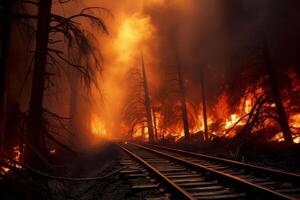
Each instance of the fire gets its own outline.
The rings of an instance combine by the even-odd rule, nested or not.
[[[300,129],[300,113],[296,113],[298,114],[295,114],[291,116],[290,115],[289,121],[290,127],[293,129]],[[300,134],[296,135],[293,138],[294,143],[300,143]]]
[[[228,100],[228,96],[226,92],[224,92],[219,98],[216,104],[213,109],[214,114],[221,118],[226,118],[228,116],[229,110]]]
[[[107,132],[104,124],[103,121],[100,120],[99,117],[95,116],[93,116],[91,120],[91,125],[90,123],[91,128],[91,132],[95,135],[98,136],[105,137],[107,136]]]
[[[151,20],[149,16],[145,16],[139,13],[136,13],[131,16],[124,16],[121,18],[125,19],[121,22],[120,27],[118,31],[117,37],[114,45],[118,53],[118,58],[120,62],[128,62],[138,53],[142,50],[142,46],[145,42],[151,38],[154,32],[154,28],[152,24],[151,25]],[[131,63],[126,63],[129,64]]]
[[[111,36],[105,44],[103,52],[105,59],[105,65],[107,66],[103,72],[103,76],[98,76],[99,83],[101,80],[101,90],[105,90],[105,99],[109,99],[109,105],[100,111],[105,121],[99,119],[95,119],[93,110],[91,113],[92,118],[90,128],[95,135],[106,135],[109,131],[109,138],[122,135],[123,137],[135,135],[138,137],[141,133],[140,130],[131,130],[131,125],[124,122],[127,120],[121,121],[120,115],[123,111],[124,102],[128,95],[128,91],[125,87],[129,87],[128,74],[133,67],[137,67],[137,58],[139,58],[142,51],[146,63],[152,59],[151,50],[147,44],[151,43],[152,39],[155,35],[155,28],[152,23],[151,18],[148,14],[143,12],[142,5],[143,1],[139,2],[135,2],[132,6],[137,6],[137,9],[123,10],[114,14],[114,22],[116,23],[109,24]],[[99,95],[97,89],[95,88],[93,96],[95,96],[97,100]],[[92,106],[97,109],[102,106],[100,103],[96,103]],[[102,49],[104,47],[100,44]],[[121,125],[124,123],[125,126]]]
[[[245,104],[245,110],[244,108],[245,112],[246,113],[250,113],[250,112],[252,108],[252,101],[250,99],[246,99]]]
[[[235,112],[230,112],[229,100],[228,96],[226,92],[222,94],[216,104],[212,110],[214,112],[208,112],[207,121],[209,134],[213,137],[220,137],[224,136],[228,138],[234,137],[237,133],[237,127],[245,126],[248,120],[248,116],[252,110],[258,98],[264,94],[264,89],[260,87],[251,93],[249,89],[245,91],[245,95],[239,99],[239,105],[230,108]],[[155,112],[156,128],[161,131],[161,135],[163,134],[164,137],[172,137],[177,141],[184,136],[182,121],[177,122],[169,124],[164,124],[164,115],[159,112]],[[204,133],[204,124],[202,111],[201,106],[198,106],[198,110],[195,117],[193,107],[188,105],[187,108],[189,115],[190,134],[194,134],[200,132]],[[300,113],[295,113],[289,115],[289,124],[293,133],[293,139],[295,143],[300,143],[300,134],[295,132],[299,132],[300,126]],[[274,127],[278,126],[274,120],[267,118],[260,127],[253,127],[252,132],[260,131],[262,127],[263,128]],[[273,137],[269,140],[279,142],[284,141],[283,133],[279,132]],[[271,112],[275,110],[276,106],[273,102],[268,102],[263,105],[263,109],[267,109],[271,111]],[[163,110],[159,108],[162,105],[158,106],[158,110]],[[214,124],[218,124],[215,126]]]
[[[111,74],[107,75],[108,79],[113,79],[113,81],[106,81],[105,88],[110,98],[115,100],[114,107],[123,107],[118,103],[126,100],[128,91],[122,91],[124,84],[124,77],[131,67],[136,65],[136,58],[142,50],[146,61],[152,64],[147,65],[149,73],[149,80],[155,79],[151,70],[155,71],[155,66],[155,61],[160,57],[153,51],[156,51],[156,44],[160,42],[160,30],[156,25],[157,18],[151,19],[151,15],[147,12],[150,7],[171,7],[176,5],[176,11],[189,10],[187,5],[193,5],[190,0],[185,1],[179,0],[144,0],[133,5],[138,7],[138,9],[123,10],[116,14],[116,25],[113,30],[112,34],[114,41],[108,45],[110,49],[109,53],[113,54],[110,65],[110,69]],[[211,101],[208,93],[207,108],[207,114],[208,132],[213,137],[222,137],[225,133],[227,137],[233,137],[247,122],[248,116],[257,102],[257,98],[261,95],[268,95],[269,88],[264,91],[265,84],[261,84],[267,79],[264,77],[256,84],[249,85],[244,89],[241,99],[233,99],[232,91],[226,90],[219,96],[217,102]],[[157,82],[157,88],[151,86],[150,87],[152,97],[151,102],[157,106],[153,123],[159,139],[170,136],[177,140],[184,136],[182,121],[175,118],[180,115],[178,111],[175,112],[177,116],[170,119],[169,113],[162,113],[163,103],[156,99],[155,90],[161,86]],[[189,129],[191,134],[197,133],[202,134],[204,130],[203,113],[202,115],[201,102],[193,102],[196,111],[192,110],[187,106],[189,117]],[[137,125],[136,124],[133,131],[130,123],[125,120],[120,123],[126,123],[122,131],[126,135],[145,140],[148,135],[148,130],[147,125],[141,117],[137,121],[141,123]],[[111,131],[110,125],[105,125],[103,121],[98,118],[93,117],[91,121],[91,129],[94,135],[106,135],[107,128]],[[300,87],[299,79],[295,71],[288,71],[288,75],[293,82],[291,83],[293,92],[298,92]],[[300,128],[300,115],[295,114],[290,116],[289,121],[290,126],[294,128]],[[265,121],[261,125],[262,129],[273,126],[277,123],[270,119]],[[270,103],[267,108],[272,111],[271,114],[274,114],[275,104]],[[111,119],[117,118],[119,121],[119,112],[110,112],[115,114]],[[280,140],[281,136],[278,133],[275,140]],[[160,77],[159,72],[156,71],[154,76]],[[187,95],[187,101],[192,99]],[[280,131],[277,129],[275,133]]]
[[[132,136],[134,138],[143,138],[141,139],[146,141],[148,138],[149,137],[148,132],[148,126],[147,128],[146,123],[139,123],[141,124],[137,125],[133,131]]]
[[[284,140],[283,133],[281,132],[278,133],[270,139],[272,140],[270,141],[283,142]]]
[[[12,160],[13,160],[17,162],[20,162],[21,161],[21,157],[20,146],[18,145],[13,147],[13,156]],[[19,169],[22,169],[22,166],[11,161],[11,160],[5,159],[4,158],[4,162],[6,162],[9,166],[13,166]],[[10,169],[6,167],[2,166],[0,166],[0,167],[4,173],[9,173],[10,171]]]
[[[18,162],[20,162],[21,154],[20,150],[20,146],[16,146],[14,147],[13,148],[14,156],[14,160]]]
[[[282,132],[280,132],[278,133],[271,138],[270,141],[277,142],[282,142],[284,141],[284,137]],[[300,142],[300,135],[297,135],[293,137],[293,142],[297,144],[299,144]]]
[[[289,120],[290,126],[294,128],[300,128],[300,113],[298,113],[296,114],[291,116]]]
[[[293,92],[299,92],[300,90],[300,78],[299,78],[297,73],[296,73],[294,68],[290,69],[287,73],[289,78],[290,78],[291,82],[291,87]]]
[[[229,129],[230,128],[234,125],[239,121],[239,116],[236,114],[232,114],[230,117],[230,119],[226,119],[225,125],[225,129]]]

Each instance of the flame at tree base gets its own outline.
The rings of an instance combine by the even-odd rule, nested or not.
[[[100,118],[98,116],[94,115],[93,116],[90,123],[91,130],[92,134],[93,134],[98,137],[101,137],[106,138],[107,136],[107,132],[105,126],[105,125],[101,119],[100,121]]]

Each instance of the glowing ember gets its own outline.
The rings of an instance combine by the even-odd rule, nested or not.
[[[289,120],[290,126],[294,128],[300,128],[300,113],[297,114],[293,115],[292,115]]]
[[[54,155],[56,153],[56,149],[52,149],[49,151],[51,155]]]
[[[237,114],[232,114],[230,117],[230,119],[226,119],[225,129],[228,129],[235,125],[239,120],[239,118]]]
[[[284,137],[282,132],[280,132],[278,133],[270,139],[270,141],[277,142],[284,142]],[[296,136],[293,137],[293,142],[298,144],[299,142],[300,144],[300,135]]]
[[[295,137],[293,139],[294,143],[295,143],[299,144],[300,142],[300,136]]]
[[[17,162],[20,162],[21,158],[20,146],[18,145],[19,146],[14,146],[13,149],[13,160]],[[12,161],[8,159],[4,159],[4,162],[8,164],[10,166],[12,166],[19,169],[22,169],[22,166],[13,162]],[[0,166],[2,172],[0,172],[1,174],[10,172],[10,169],[6,167],[2,166]]]
[[[1,168],[4,173],[8,173],[10,170],[11,169],[1,166]]]
[[[14,160],[18,162],[20,162],[20,159],[21,155],[19,146],[15,146],[14,148],[13,146],[13,150],[15,157],[14,155]]]
[[[283,133],[281,132],[278,133],[274,136],[271,138],[271,141],[281,142],[284,141]]]
[[[245,110],[244,108],[245,112],[245,113],[249,113],[251,111],[252,107],[252,101],[250,99],[246,99],[245,104]]]

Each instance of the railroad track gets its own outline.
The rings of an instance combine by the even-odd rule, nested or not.
[[[131,159],[138,163],[149,176],[154,177],[152,180],[161,187],[166,188],[167,197],[171,199],[300,199],[300,175],[260,167],[210,156],[199,154],[153,145],[142,145],[130,143],[119,144],[120,148],[129,155]]]

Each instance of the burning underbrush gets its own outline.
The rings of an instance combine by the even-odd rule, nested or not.
[[[115,23],[111,29],[113,42],[104,45],[104,55],[108,68],[104,75],[107,79],[102,83],[107,100],[107,110],[98,112],[91,110],[89,128],[95,137],[134,139],[146,141],[154,141],[164,140],[179,141],[190,136],[200,141],[210,141],[218,138],[229,139],[251,136],[259,136],[260,140],[271,142],[280,142],[285,140],[286,132],[292,132],[292,139],[295,143],[299,143],[299,121],[300,109],[298,101],[300,89],[299,72],[297,68],[297,63],[283,56],[277,59],[275,53],[277,41],[281,38],[273,39],[270,34],[266,36],[267,41],[262,41],[261,33],[257,30],[253,30],[257,35],[253,33],[236,33],[241,39],[241,44],[236,44],[236,37],[231,33],[227,32],[228,25],[225,21],[233,21],[221,14],[216,15],[224,5],[215,6],[219,3],[191,1],[186,2],[160,1],[145,0],[140,4],[134,4],[122,7],[113,3],[108,3],[115,11]],[[275,95],[270,82],[273,76],[278,84],[279,95]],[[248,29],[248,24],[245,19],[241,19],[238,30]],[[285,122],[288,126],[282,131]],[[280,49],[287,48],[278,44]],[[257,14],[252,13],[255,20]],[[223,36],[219,37],[220,30]],[[264,9],[259,12],[266,13]]]
[[[251,136],[258,138],[263,141],[270,142],[280,142],[284,141],[284,135],[281,130],[279,117],[277,111],[276,105],[268,88],[268,77],[264,77],[252,85],[248,86],[240,93],[239,97],[233,100],[230,89],[224,90],[217,98],[214,105],[208,105],[208,110],[206,122],[208,127],[208,140],[213,140],[217,138],[229,139],[244,138]],[[181,101],[177,99],[172,101],[160,101],[154,100],[152,106],[152,119],[156,141],[167,140],[176,142],[181,140],[185,137],[181,107]],[[287,115],[287,119],[294,143],[300,143],[300,108],[296,100],[299,96],[299,77],[292,68],[286,73],[289,78],[289,84],[285,85],[286,88],[281,89],[282,99],[283,105]],[[129,104],[125,115],[127,124],[127,132],[129,138],[137,139],[147,141],[149,137],[147,121],[144,105],[143,98],[138,101],[133,101],[133,104]],[[202,102],[196,106],[187,100],[186,104],[189,132],[194,140],[201,141],[205,141],[205,132]]]

